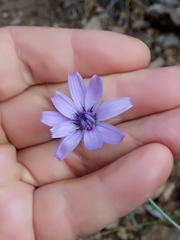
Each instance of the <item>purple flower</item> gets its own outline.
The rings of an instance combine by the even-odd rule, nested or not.
[[[60,160],[62,160],[68,156],[76,147],[82,139],[86,148],[91,151],[102,147],[104,141],[109,144],[120,144],[124,138],[124,134],[117,128],[107,123],[103,122],[124,112],[131,108],[133,106],[130,97],[117,98],[106,102],[100,105],[103,93],[103,79],[95,74],[90,80],[88,87],[87,88],[80,74],[77,72],[68,76],[68,82],[69,88],[72,98],[72,100],[62,93],[56,91],[54,96],[52,98],[53,103],[58,112],[54,111],[47,111],[43,112],[41,122],[51,127],[50,131],[51,131],[52,138],[61,138],[60,142],[54,154],[54,156]]]

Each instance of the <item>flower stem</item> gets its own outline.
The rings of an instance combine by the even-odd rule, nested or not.
[[[180,230],[180,226],[167,215],[154,201],[150,198],[148,200],[152,206],[162,214],[164,218],[168,221],[175,227],[179,230]]]

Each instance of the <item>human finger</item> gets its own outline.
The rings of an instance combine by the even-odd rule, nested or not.
[[[37,239],[42,240],[56,239],[61,236],[62,239],[73,240],[93,233],[105,227],[105,226],[128,213],[147,200],[160,186],[168,177],[172,168],[173,162],[172,155],[168,148],[160,144],[150,144],[138,149],[133,152],[128,154],[107,167],[85,177],[74,180],[59,182],[47,185],[36,190],[34,198],[34,226]],[[53,225],[53,229],[48,227]]]
[[[149,69],[126,73],[107,76],[104,77],[104,92],[103,101],[104,101],[118,97],[131,97],[134,107],[112,120],[113,125],[114,124],[131,120],[157,113],[178,107],[180,104],[180,93],[179,95],[180,84],[179,77],[180,71],[180,67],[170,67],[172,68]],[[51,137],[49,132],[49,128],[40,122],[42,111],[49,110],[55,110],[50,99],[54,94],[54,90],[58,90],[68,95],[68,84],[55,84],[53,85],[49,85],[32,87],[27,91],[13,99],[6,101],[1,104],[2,118],[2,123],[8,139],[18,148],[24,148],[50,141]]]
[[[13,239],[23,240],[25,239],[30,240],[34,240],[34,235],[32,223],[32,199],[34,187],[20,181],[22,171],[23,167],[21,164],[17,163],[16,152],[15,148],[9,144],[2,144],[0,147],[0,239],[6,240]]]
[[[110,164],[126,154],[138,148],[150,143],[159,143],[168,147],[172,153],[173,157],[176,159],[180,159],[180,151],[179,147],[180,143],[180,138],[179,134],[180,130],[179,122],[180,114],[180,108],[177,108],[170,111],[160,113],[149,116],[132,121],[125,122],[116,126],[124,132],[125,137],[121,145],[112,145],[104,144],[102,148],[95,151],[87,151],[81,143],[61,164],[53,155],[55,149],[56,149],[59,140],[49,142],[23,150],[18,151],[18,161],[25,166],[24,170],[27,169],[31,172],[37,186],[39,186],[57,181],[75,178],[83,176],[98,170]],[[22,171],[22,177],[23,181],[28,182],[28,178],[25,171]]]
[[[94,74],[102,75],[119,72],[124,72],[146,67],[148,65],[150,57],[149,51],[145,44],[139,40],[120,34],[102,31],[76,30],[30,27],[10,27],[0,29],[0,50],[1,54],[0,59],[2,63],[0,67],[0,100],[4,100],[12,97],[20,93],[30,86],[37,84],[48,83],[59,83],[67,80],[67,75],[78,70],[82,75],[84,77],[89,77]]]

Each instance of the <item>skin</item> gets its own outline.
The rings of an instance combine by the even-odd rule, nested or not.
[[[180,113],[180,76],[180,67],[175,67],[156,69],[144,69],[149,65],[150,55],[149,51],[143,43],[136,39],[111,32],[39,28],[15,27],[17,28],[0,28],[0,112],[1,116],[0,139],[0,238],[4,240],[74,240],[91,234],[101,229],[118,218],[125,215],[146,201],[166,180],[170,174],[173,164],[173,159],[180,158],[180,127],[179,123]],[[59,162],[52,156],[59,140],[51,140],[49,128],[40,122],[42,111],[54,109],[50,99],[57,90],[69,95],[67,83],[67,74],[79,71],[82,76],[87,79],[95,73],[104,77],[104,92],[103,101],[117,97],[127,96],[132,98],[134,108],[110,121],[124,132],[125,138],[122,144],[118,146],[104,144],[101,150],[89,152],[80,144],[63,162]]]

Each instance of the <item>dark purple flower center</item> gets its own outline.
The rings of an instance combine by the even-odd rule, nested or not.
[[[84,112],[86,111],[82,112],[78,114],[76,114],[77,118],[74,122],[79,128],[80,126],[81,131],[82,130],[86,129],[90,131],[94,127],[96,122],[96,118],[94,114],[93,116],[93,113],[89,111],[90,112]]]

